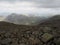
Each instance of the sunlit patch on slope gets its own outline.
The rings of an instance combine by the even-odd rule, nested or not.
[[[5,21],[3,20],[7,17],[0,16],[0,21]]]

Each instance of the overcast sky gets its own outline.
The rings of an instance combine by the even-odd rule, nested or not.
[[[42,15],[43,14],[60,14],[60,0],[0,0],[0,15],[5,15],[9,13],[17,13],[22,14],[20,13],[24,14],[27,13],[25,14],[30,13],[34,14],[32,13],[36,14],[34,13]]]

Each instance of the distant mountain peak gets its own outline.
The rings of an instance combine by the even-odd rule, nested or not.
[[[40,22],[41,22],[46,19],[46,17],[36,16],[25,14],[17,14],[13,13],[9,15],[8,15],[5,20],[6,22],[10,22],[15,24],[19,24],[20,26],[20,24],[25,25],[35,25],[39,23]]]

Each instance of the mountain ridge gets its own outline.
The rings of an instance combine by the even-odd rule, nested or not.
[[[5,20],[6,22],[15,23],[13,24],[17,24],[21,25],[19,24],[26,25],[36,25],[40,23],[38,22],[42,22],[48,18],[44,17],[36,16],[31,15],[33,16],[28,16],[20,14],[21,15],[17,14],[10,14],[12,15],[8,15]]]
[[[58,23],[60,21],[60,18],[58,22],[56,22],[56,24],[54,24],[54,21],[56,20],[55,18],[56,18],[56,16],[49,19],[50,19],[44,22],[39,24],[39,25],[34,25],[33,27],[32,25],[18,25],[13,23],[6,22],[2,21],[0,22],[0,43],[1,45],[4,44],[4,45],[20,45],[23,44],[23,45],[36,45],[37,44],[37,45],[46,45],[47,44],[47,45],[52,45],[53,44],[53,45],[60,45],[60,25],[59,24],[60,24],[60,23]],[[54,21],[52,21],[52,18],[54,19]],[[44,37],[44,36],[48,36],[48,37]],[[42,42],[45,41],[46,43]],[[57,18],[60,16],[57,16]],[[43,38],[41,38],[41,35]],[[50,38],[50,36],[53,36]],[[51,39],[53,37],[54,39]],[[48,41],[48,43],[46,41]],[[57,24],[57,26],[56,25]],[[41,40],[41,39],[43,39]],[[27,43],[29,43],[27,44]],[[58,20],[58,19],[57,20]],[[58,25],[59,25],[59,26]],[[43,40],[44,39],[44,40]]]

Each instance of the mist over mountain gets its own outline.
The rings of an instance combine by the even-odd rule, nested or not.
[[[16,24],[23,25],[36,25],[40,23],[41,23],[47,19],[47,17],[41,16],[35,16],[37,15],[33,16],[35,15],[30,15],[18,14],[12,13],[12,14],[7,16],[4,21]]]

